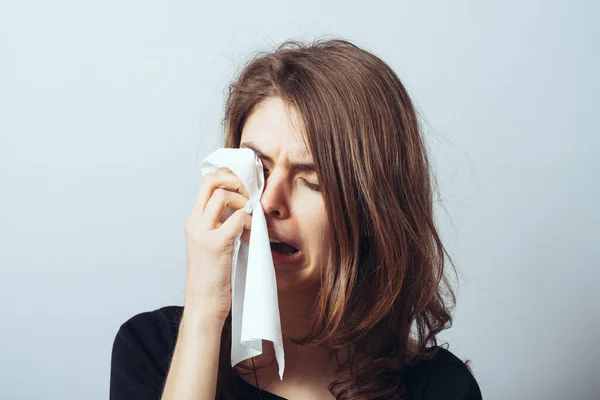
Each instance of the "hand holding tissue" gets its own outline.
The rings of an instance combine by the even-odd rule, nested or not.
[[[202,174],[214,172],[221,168],[229,168],[241,180],[249,194],[250,199],[242,210],[252,215],[252,225],[249,244],[241,241],[241,231],[235,238],[232,258],[231,277],[232,299],[232,338],[231,361],[232,366],[250,358],[262,354],[262,339],[273,342],[279,369],[279,377],[283,379],[284,365],[284,353],[279,311],[276,279],[265,216],[260,201],[264,186],[263,166],[261,160],[251,149],[241,148],[219,148],[202,160],[199,164]]]

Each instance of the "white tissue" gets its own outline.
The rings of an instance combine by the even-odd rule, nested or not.
[[[252,214],[252,223],[249,244],[241,242],[241,232],[236,236],[233,249],[231,274],[232,290],[232,338],[231,361],[232,367],[241,362],[255,356],[262,354],[262,339],[273,342],[279,369],[279,377],[283,380],[284,362],[284,353],[279,312],[276,279],[265,217],[260,201],[264,186],[263,166],[259,157],[250,149],[242,148],[219,148],[202,160],[199,164],[202,174],[214,172],[223,167],[229,168],[243,183],[250,197],[243,210]],[[224,218],[229,217],[234,211],[228,208]]]

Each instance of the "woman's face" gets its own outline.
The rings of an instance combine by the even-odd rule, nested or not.
[[[281,259],[274,253],[274,262],[279,292],[296,292],[318,288],[320,281],[320,271],[327,244],[324,239],[328,228],[328,222],[316,172],[308,167],[314,163],[302,140],[301,123],[294,111],[286,107],[279,98],[269,98],[257,106],[245,123],[242,133],[240,147],[252,148],[261,159],[264,167],[265,183],[261,201],[269,231],[292,244],[299,249],[299,260]],[[303,164],[304,168],[294,168],[298,164]]]

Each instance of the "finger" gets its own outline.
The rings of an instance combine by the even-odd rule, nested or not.
[[[250,231],[252,222],[252,216],[241,209],[238,209],[218,228],[227,240],[233,240],[242,230],[246,230]]]
[[[232,171],[227,168],[220,168],[217,172],[205,174],[203,178],[200,186],[197,192],[196,198],[193,209],[188,218],[188,219],[193,226],[204,213],[206,206],[213,194],[216,188],[222,188],[242,194],[249,198],[249,194],[240,179]]]
[[[249,194],[243,183],[235,173],[228,168],[224,167],[217,170],[216,175],[219,177],[223,177],[223,187],[235,192],[237,192],[248,197],[249,197]]]
[[[233,192],[239,193],[249,198],[249,194],[245,187],[237,175],[227,168],[220,168],[217,172],[206,174],[202,181],[200,188],[199,187],[196,205],[201,214],[203,213],[206,206],[213,193],[216,188],[223,188]]]
[[[247,197],[241,194],[229,191],[222,188],[217,188],[209,200],[205,210],[203,216],[209,228],[214,229],[221,225],[221,218],[227,207],[229,207],[235,210],[243,208],[248,201]]]

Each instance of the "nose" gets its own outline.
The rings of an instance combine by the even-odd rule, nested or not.
[[[286,191],[284,179],[277,179],[276,175],[272,174],[265,178],[265,186],[260,201],[263,209],[266,215],[270,215],[277,218],[286,218],[288,213],[288,208],[286,205]]]

